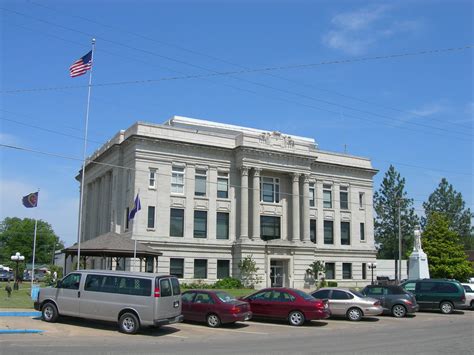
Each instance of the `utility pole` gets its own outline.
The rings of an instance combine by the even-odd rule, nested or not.
[[[398,250],[399,248],[398,261],[398,272],[397,279],[400,284],[401,281],[401,268],[402,262],[401,264],[402,251],[402,247],[401,228],[401,200],[399,197],[398,202],[398,237],[399,245]]]

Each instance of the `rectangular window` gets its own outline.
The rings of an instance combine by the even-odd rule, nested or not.
[[[361,241],[365,241],[365,225],[364,223],[360,223],[360,239]]]
[[[155,206],[148,206],[148,219],[147,228],[153,229],[154,227],[155,229]]]
[[[364,197],[365,197],[363,192],[360,192],[359,195],[359,206],[361,209],[364,208]]]
[[[261,201],[265,202],[276,203],[280,203],[280,182],[279,178],[262,177],[260,180],[261,197]]]
[[[225,213],[217,212],[217,225],[216,238],[219,239],[229,239],[229,213]]]
[[[350,222],[341,222],[341,245],[350,245]]]
[[[185,168],[180,166],[173,166],[172,169],[171,190],[172,193],[184,194],[184,183],[185,171],[184,173]]]
[[[316,221],[315,219],[311,219],[310,222],[310,238],[311,242],[316,243],[316,230],[317,226]]]
[[[129,214],[130,210],[128,206],[125,210],[125,229],[127,230],[129,227]]]
[[[324,244],[332,244],[334,243],[333,230],[333,221],[324,221]]]
[[[332,208],[332,186],[333,185],[325,184],[323,186],[323,207],[326,208]]]
[[[178,278],[184,278],[184,259],[178,258],[171,258],[170,261],[170,275],[176,276]]]
[[[309,196],[310,200],[309,201],[310,207],[315,207],[316,203],[315,202],[316,195],[315,191],[315,183],[310,183],[309,186]]]
[[[182,209],[171,209],[170,214],[170,236],[175,237],[183,237],[184,227],[184,210]]]
[[[195,259],[194,262],[194,278],[197,279],[207,279],[207,260],[205,259]]]
[[[218,172],[217,187],[217,197],[220,198],[228,198],[229,182],[229,173],[225,172]]]
[[[150,167],[149,172],[149,188],[156,188],[156,169],[151,169]]]
[[[217,279],[222,279],[228,277],[230,277],[230,261],[228,260],[218,260],[217,263]]]
[[[362,263],[362,278],[363,280],[367,279],[367,267],[366,263]]]
[[[195,196],[206,196],[206,189],[207,175],[207,171],[202,169],[196,169],[195,174]]]
[[[335,263],[325,263],[325,278],[328,279],[332,280],[335,279]]]
[[[206,238],[207,236],[207,211],[194,211],[194,238]]]
[[[343,279],[352,279],[352,264],[350,263],[343,263]]]
[[[261,227],[261,239],[264,240],[280,239],[281,238],[280,231],[280,217],[262,216],[260,217]]]
[[[349,209],[348,192],[348,187],[346,186],[340,186],[340,209],[346,210]]]

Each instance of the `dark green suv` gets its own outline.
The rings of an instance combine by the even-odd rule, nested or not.
[[[419,280],[409,280],[401,284],[401,287],[415,295],[418,304],[421,310],[426,309],[433,309],[440,310],[442,313],[447,314],[451,313],[456,309],[465,309],[465,294],[463,286],[457,280],[439,279],[421,279]]]

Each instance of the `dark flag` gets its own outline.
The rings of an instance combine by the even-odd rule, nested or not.
[[[84,74],[89,70],[92,68],[92,50],[72,64],[69,70],[70,70],[70,76],[72,77],[76,77]]]
[[[141,210],[141,205],[139,197],[139,195],[137,194],[134,205],[133,209],[130,211],[128,219],[130,220],[134,219],[136,213],[140,210]]]
[[[30,208],[37,207],[38,201],[38,192],[33,192],[35,193],[31,193],[26,196],[23,197],[22,200],[23,205],[27,208]]]

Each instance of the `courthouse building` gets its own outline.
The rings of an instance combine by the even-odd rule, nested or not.
[[[150,260],[140,266],[142,270],[174,274],[186,283],[201,280],[210,283],[227,276],[239,277],[238,262],[250,254],[257,264],[262,281],[258,287],[274,286],[307,287],[310,280],[306,271],[314,260],[325,262],[325,278],[347,286],[366,283],[368,278],[367,263],[375,261],[372,197],[374,169],[369,159],[319,150],[314,139],[176,116],[162,124],[139,122],[118,133],[89,158],[100,164],[90,163],[86,166],[82,231],[83,242],[110,232],[129,236],[143,244],[161,252],[157,263]],[[127,218],[138,193],[142,207],[131,222]],[[111,268],[110,260],[93,260],[91,268]],[[136,268],[136,264],[127,259],[113,266],[127,269]]]

